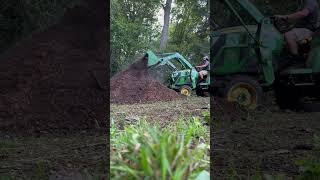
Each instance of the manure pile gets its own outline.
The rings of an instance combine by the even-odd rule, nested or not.
[[[148,72],[147,62],[147,58],[142,58],[142,59],[129,66],[125,71],[119,73],[112,78],[110,84],[111,84],[110,89],[110,103],[125,104],[143,103],[161,101],[168,101],[176,99],[182,97],[176,92],[166,87],[159,82],[152,78]]]

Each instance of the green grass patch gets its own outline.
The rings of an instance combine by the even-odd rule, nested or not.
[[[0,149],[4,149],[15,148],[17,145],[16,141],[9,139],[0,139]]]
[[[114,122],[112,121],[110,132],[111,132],[111,179],[171,179],[175,180],[182,179],[203,179],[210,178],[207,172],[209,169],[209,135],[208,128],[203,125],[200,118],[190,118],[188,119],[181,119],[175,124],[171,124],[165,128],[161,128],[156,124],[151,124],[144,120],[140,120],[134,124],[129,124],[124,127],[124,130],[119,130]]]
[[[0,160],[2,156],[6,156],[10,152],[13,151],[11,150],[17,147],[17,145],[16,141],[9,139],[0,139]]]
[[[301,173],[297,179],[302,180],[316,180],[320,179],[320,137],[319,135],[315,135],[313,140],[314,142],[314,152],[313,157],[307,159],[303,159],[298,161],[297,164],[299,166],[300,170]]]

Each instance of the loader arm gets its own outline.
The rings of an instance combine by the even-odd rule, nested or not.
[[[181,64],[187,69],[192,69],[194,68],[183,56],[178,53],[165,53],[160,55],[162,56],[158,56],[150,50],[148,50],[146,54],[146,55],[148,58],[148,67],[150,67],[168,65],[175,70],[179,70],[178,69],[171,61],[177,61]]]
[[[248,0],[221,0],[219,1],[225,4],[233,11],[232,9],[234,9],[231,2],[235,2],[239,4],[243,10],[244,9],[257,23],[259,23],[264,19],[264,15]]]
[[[182,64],[186,69],[190,69],[194,68],[185,58],[178,53],[174,53],[170,55],[165,57],[161,58],[159,66],[160,65],[170,64],[174,65],[169,61],[171,60],[175,60]]]

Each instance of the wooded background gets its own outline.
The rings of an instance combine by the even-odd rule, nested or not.
[[[112,0],[111,5],[111,75],[113,75],[125,68],[134,61],[141,57],[146,52],[147,48],[157,52],[179,52],[193,63],[197,64],[201,63],[201,56],[209,53],[209,5],[207,0],[173,0],[172,3],[170,14],[168,34],[168,40],[163,49],[159,47],[163,33],[162,32],[163,28],[159,22],[158,13],[160,9],[166,8],[169,0]],[[160,21],[163,21],[164,17],[160,17]]]
[[[111,27],[111,64],[111,76],[127,67],[131,63],[136,60],[148,49],[161,52],[178,52],[185,56],[194,64],[200,64],[202,56],[209,53],[209,37],[210,33],[209,20],[209,9],[210,5],[208,0],[171,0],[172,6],[170,12],[168,35],[168,40],[164,48],[160,50],[160,44],[162,36],[163,27],[158,20],[163,21],[163,17],[159,17],[158,13],[160,9],[164,9],[169,0],[111,0],[111,15],[110,19]],[[33,31],[41,31],[59,20],[66,8],[70,7],[83,2],[80,0],[71,0],[67,1],[59,0],[28,0],[24,1],[16,0],[2,0],[0,4],[0,53],[6,50],[22,39],[27,38]],[[283,14],[291,12],[296,9],[298,0],[293,0],[289,2],[286,0],[252,0],[263,13],[272,14]],[[211,1],[214,10],[213,14],[215,21],[220,24],[228,25],[228,20],[233,19],[232,15],[219,5],[218,1]]]

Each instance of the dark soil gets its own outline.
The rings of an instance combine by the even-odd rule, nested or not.
[[[217,117],[214,121],[214,126],[211,138],[213,138],[212,169],[214,175],[214,179],[251,179],[250,176],[257,175],[277,175],[284,174],[288,179],[292,178],[295,179],[299,174],[299,167],[296,161],[306,159],[314,155],[315,151],[313,141],[314,134],[320,134],[320,113],[315,113],[282,111],[278,110],[277,106],[267,106],[258,111],[249,113],[245,116],[241,115],[236,119],[225,119]]]
[[[211,109],[213,118],[219,119],[222,120],[238,120],[240,116],[241,117],[245,117],[248,113],[245,109],[241,107],[236,103],[229,102],[226,100],[222,98],[216,97],[211,97]]]
[[[67,11],[63,19],[57,24],[49,28],[43,32],[36,32],[30,38],[23,41],[6,52],[0,59],[0,134],[9,132],[26,133],[35,133],[57,131],[69,131],[87,129],[94,129],[98,127],[106,127],[106,122],[107,110],[106,105],[108,93],[106,91],[108,62],[106,56],[107,27],[105,19],[106,2],[97,0],[91,1],[88,0],[88,6],[82,6],[76,7]]]
[[[72,179],[76,180],[93,179],[107,179],[107,162],[109,161],[109,157],[106,152],[107,147],[105,136],[96,135],[86,132],[68,134],[67,136],[61,135],[44,135],[38,138],[30,137],[4,138],[0,138],[0,179],[13,179],[17,180],[28,179],[42,179],[63,180]]]
[[[135,63],[128,67],[128,69],[118,74],[112,78],[110,84],[111,84],[110,89],[110,102],[113,103],[124,104],[143,103],[161,101],[168,101],[180,98],[180,95],[176,92],[166,87],[159,82],[155,80],[149,75],[148,70],[147,63],[147,59],[143,58]]]

